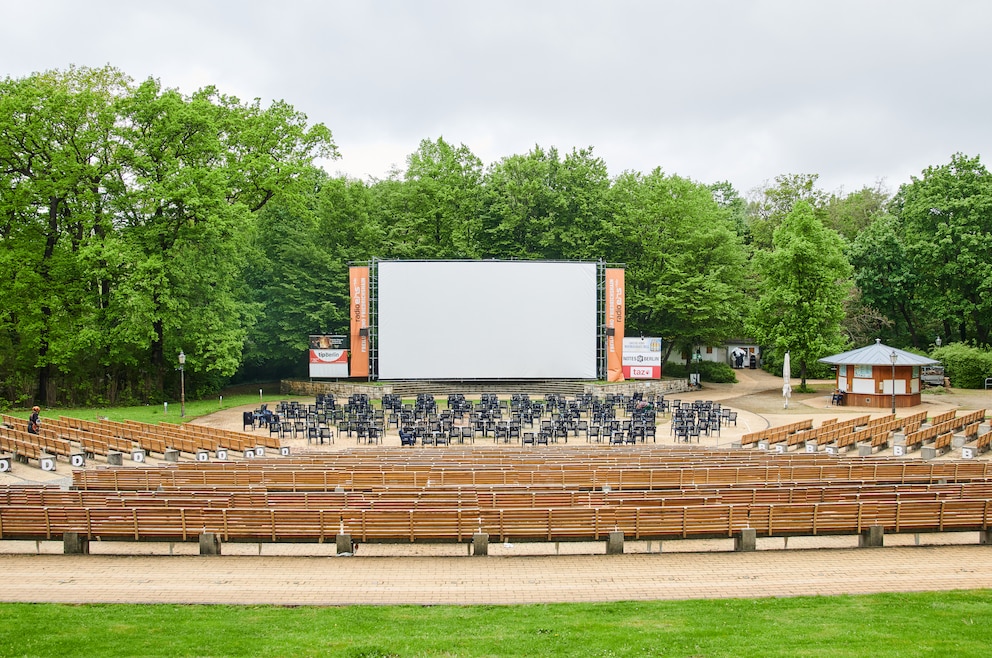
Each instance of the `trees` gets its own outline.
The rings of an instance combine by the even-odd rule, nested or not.
[[[31,398],[44,402],[56,397],[56,372],[72,370],[68,366],[80,359],[92,365],[103,351],[101,334],[92,327],[99,320],[106,290],[105,281],[88,271],[101,260],[93,243],[106,233],[111,222],[107,207],[107,192],[119,167],[113,135],[115,118],[113,103],[127,89],[128,79],[118,71],[108,67],[96,70],[72,68],[64,73],[52,71],[17,80],[6,79],[0,86],[0,211],[4,223],[0,229],[0,275],[7,284],[6,296],[13,301],[0,316],[3,381],[9,398]]]
[[[189,354],[188,370],[194,385],[205,377],[225,377],[237,370],[251,313],[241,276],[255,212],[276,196],[291,194],[299,175],[314,157],[335,154],[329,131],[322,126],[307,127],[304,117],[282,102],[263,110],[257,102],[247,105],[208,88],[187,97],[150,79],[135,87],[121,72],[109,67],[44,73],[0,83],[0,273],[13,282],[10,291],[24,301],[0,315],[0,366],[8,398],[44,401],[114,399],[124,390],[135,390],[141,399],[163,391],[164,379],[180,349]]]
[[[668,354],[675,347],[686,349],[699,344],[712,345],[739,331],[743,317],[746,269],[743,250],[728,213],[717,204],[711,189],[678,176],[667,176],[657,169],[648,176],[632,173],[622,174],[615,183],[611,195],[615,224],[614,231],[620,243],[616,259],[625,261],[627,270],[627,327],[632,334],[656,335],[665,338]]]
[[[471,258],[477,255],[481,196],[482,162],[465,146],[454,147],[439,137],[436,141],[422,140],[417,151],[408,157],[408,166],[399,193],[393,200],[387,229],[393,255],[402,258]]]
[[[906,253],[915,272],[920,273],[920,298],[929,311],[943,322],[945,336],[956,335],[961,342],[973,339],[984,346],[989,344],[992,327],[992,177],[977,157],[968,157],[960,153],[953,155],[949,164],[926,168],[923,176],[902,187],[896,199],[895,210],[903,224]]]
[[[879,330],[919,347],[933,333],[986,344],[992,339],[992,179],[979,159],[958,154],[904,186],[892,201],[879,185],[830,198],[816,188],[816,175],[782,175],[747,205],[727,181],[707,186],[659,171],[611,176],[590,147],[565,152],[539,146],[486,167],[468,148],[439,138],[422,141],[403,170],[371,183],[329,177],[313,166],[314,158],[337,155],[331,133],[286,103],[241,102],[210,87],[185,95],[152,79],[136,84],[115,68],[47,72],[0,83],[0,270],[8,303],[0,307],[0,387],[6,399],[85,402],[167,397],[180,348],[188,355],[187,374],[193,390],[217,386],[244,366],[276,377],[301,367],[307,333],[347,330],[348,261],[381,258],[478,258],[600,260],[627,265],[628,332],[664,336],[670,349],[718,343],[741,331],[746,306],[759,288],[745,258],[753,253],[763,292],[747,327],[776,350],[790,349],[802,369],[829,347],[839,347],[838,310],[847,302],[846,330],[857,340]],[[848,238],[857,291],[847,298],[849,270],[840,251],[843,237]]]
[[[772,249],[774,232],[799,201],[805,201],[822,220],[823,209],[827,201],[827,195],[817,187],[818,174],[784,174],[774,177],[775,184],[760,190],[758,197],[749,203],[749,216],[748,231],[753,248],[767,250]]]
[[[756,254],[755,263],[760,274],[761,291],[747,322],[748,329],[763,344],[772,346],[779,352],[791,351],[792,363],[798,363],[802,389],[806,384],[807,371],[814,361],[841,345],[840,324],[843,317],[843,303],[849,293],[851,268],[843,253],[843,241],[836,232],[825,228],[815,215],[812,207],[807,201],[798,201],[774,232],[772,251]]]
[[[854,269],[854,283],[860,291],[862,303],[875,309],[897,324],[897,329],[903,329],[914,347],[920,348],[920,321],[918,291],[920,287],[920,275],[909,260],[903,238],[902,224],[895,216],[887,215],[872,222],[858,236],[849,250],[850,261]]]
[[[606,201],[610,183],[605,162],[594,156],[591,148],[574,150],[562,159],[555,148],[545,150],[537,146],[529,154],[506,157],[491,167],[484,178],[485,194],[482,212],[482,230],[479,255],[485,258],[516,258],[594,260],[603,257],[605,250],[601,237],[607,215]]]
[[[185,351],[194,384],[197,373],[226,377],[237,371],[253,313],[240,289],[253,227],[252,214],[278,195],[289,195],[312,157],[334,153],[329,133],[321,126],[307,132],[302,117],[280,102],[265,112],[256,103],[246,106],[207,87],[187,99],[175,90],[162,89],[156,80],[147,80],[121,103],[124,172],[120,181],[123,192],[114,200],[123,224],[118,237],[133,265],[121,274],[113,307],[118,334],[146,357],[155,380],[147,384],[161,391],[165,372],[171,369],[172,355]]]
[[[256,321],[250,328],[243,361],[243,372],[258,377],[301,376],[305,374],[304,359],[309,334],[346,334],[348,330],[349,288],[347,266],[351,260],[366,260],[382,252],[382,231],[373,215],[372,193],[364,183],[343,178],[329,178],[321,171],[315,170],[310,173],[311,191],[291,199],[276,199],[260,212],[245,276],[249,297],[257,308]]]
[[[890,196],[880,182],[873,187],[865,187],[846,195],[832,194],[824,207],[824,225],[835,230],[848,241],[852,242],[878,218],[886,215]]]

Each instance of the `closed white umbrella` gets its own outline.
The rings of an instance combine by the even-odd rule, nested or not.
[[[784,356],[783,371],[783,386],[784,408],[788,410],[789,399],[791,396],[790,373],[791,369],[790,354],[787,350]]]

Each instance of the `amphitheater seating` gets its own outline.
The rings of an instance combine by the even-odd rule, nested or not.
[[[0,487],[0,539],[56,539],[70,532],[92,539],[192,541],[207,531],[223,540],[260,542],[327,541],[344,531],[361,542],[466,542],[480,530],[501,541],[598,541],[617,529],[630,539],[732,537],[750,528],[762,536],[816,535],[859,532],[882,525],[888,533],[988,529],[992,519],[992,462],[843,457],[819,453],[675,448],[642,443],[616,450],[606,444],[572,443],[518,448],[507,431],[498,443],[470,449],[453,441],[443,448],[411,446],[399,450],[370,445],[358,449],[281,458],[207,462],[182,461],[154,467],[100,468],[73,471],[73,490],[44,487]],[[764,441],[786,449],[811,442],[839,449],[867,444],[876,449],[886,446],[897,429],[931,433],[935,451],[947,449],[956,431],[979,442],[990,434],[978,436],[982,412],[940,414],[926,427],[920,414],[904,418],[863,416],[840,421],[832,419],[813,429],[811,419],[747,435],[746,446]],[[279,439],[188,425],[72,421],[61,418],[41,440],[59,441],[62,450],[99,443],[105,451],[135,445],[151,452],[212,450],[222,446],[238,451],[262,444],[278,448]],[[466,415],[429,421],[446,437],[471,420]],[[561,426],[578,435],[578,423]],[[19,431],[4,429],[0,440]]]
[[[787,437],[792,434],[804,430],[808,430],[812,428],[812,420],[807,419],[789,424],[743,435],[741,439],[741,446],[746,447],[757,444],[762,441],[767,441],[772,444],[787,440]]]
[[[0,488],[0,538],[57,538],[67,532],[104,539],[193,541],[203,532],[213,532],[223,541],[327,541],[344,530],[357,541],[410,542],[467,541],[481,529],[493,538],[520,541],[598,540],[619,529],[629,538],[731,537],[749,527],[764,536],[813,535],[862,532],[868,526],[881,525],[891,532],[985,529],[992,515],[992,463],[846,458],[798,452],[777,455],[761,451],[676,448],[642,444],[620,452],[603,445],[573,444],[522,451],[509,445],[493,445],[472,449],[464,447],[391,449],[376,447],[282,458],[223,462],[180,462],[158,467],[102,468],[73,471],[73,491],[46,488]],[[101,430],[140,441],[142,432],[176,441],[196,433],[172,428],[100,425]],[[891,431],[891,420],[881,419],[864,425],[825,423],[824,435],[839,429],[855,441]],[[795,433],[813,430],[801,421],[790,428]]]

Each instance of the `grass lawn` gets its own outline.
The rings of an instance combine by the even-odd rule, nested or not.
[[[690,656],[694,657],[805,656],[918,656],[951,657],[987,655],[992,641],[992,591],[733,600],[505,606],[279,607],[242,607],[220,606],[0,604],[0,656],[329,656],[360,657],[413,656]]]
[[[240,393],[201,400],[188,400],[185,405],[185,417],[181,416],[181,406],[179,402],[170,402],[166,410],[165,405],[150,405],[107,407],[64,408],[42,409],[41,419],[63,416],[88,420],[105,418],[116,421],[130,420],[148,423],[170,422],[181,423],[225,409],[245,405],[259,406],[261,402],[268,403],[272,409],[279,400],[308,399],[263,392],[261,399],[257,392],[252,394]],[[25,409],[14,409],[7,413],[13,416],[27,418],[31,412]],[[314,398],[308,398],[312,404]]]

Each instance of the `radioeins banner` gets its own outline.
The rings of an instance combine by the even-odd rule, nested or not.
[[[624,334],[625,292],[624,270],[619,268],[607,268],[605,272],[606,292],[606,303],[607,363],[607,381],[612,382],[622,381],[624,376],[623,369],[623,345],[622,338]]]
[[[634,337],[636,338],[623,338],[623,376],[628,379],[660,379],[662,375],[662,342],[661,338]]]
[[[351,293],[350,328],[351,362],[350,377],[368,377],[370,368],[369,353],[369,304],[368,300],[369,282],[369,266],[355,266],[349,268],[349,274]]]

